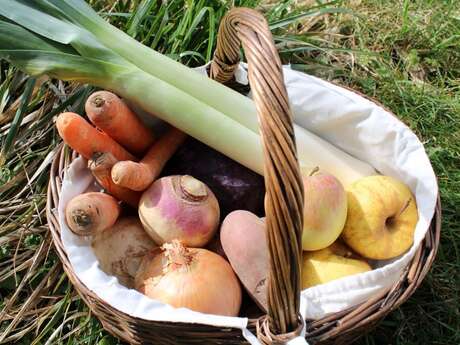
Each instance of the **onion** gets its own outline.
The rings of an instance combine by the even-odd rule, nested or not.
[[[101,268],[107,274],[116,276],[121,284],[130,287],[134,287],[134,278],[145,254],[156,247],[154,243],[145,231],[137,218],[131,217],[120,219],[111,227],[96,234],[93,238],[92,243],[92,247]]]
[[[178,308],[183,307],[196,311],[211,314],[230,316],[237,316],[241,305],[242,294],[240,284],[228,262],[218,255],[205,249],[184,247],[178,240],[163,245],[160,249],[148,253],[144,258],[135,279],[135,289],[149,297]]]
[[[143,193],[139,205],[139,215],[144,228],[154,241],[159,245],[179,239],[186,247],[203,247],[214,235],[218,227],[220,214],[218,202],[212,191],[202,182],[189,175],[175,175],[162,178],[156,181]]]

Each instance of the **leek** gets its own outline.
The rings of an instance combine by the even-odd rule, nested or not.
[[[263,158],[255,106],[252,100],[143,45],[105,21],[88,5],[82,0],[3,0],[0,9],[0,57],[4,58],[31,75],[47,74],[56,78],[91,84],[112,91],[129,100],[147,112],[153,114],[258,173],[263,174]],[[296,140],[300,164],[309,167],[317,166],[336,175],[345,185],[359,178],[374,172],[371,167],[347,154],[329,143],[300,127],[295,125]]]

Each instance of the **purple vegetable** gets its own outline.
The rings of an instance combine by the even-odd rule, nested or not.
[[[162,172],[162,176],[175,175],[190,175],[204,182],[213,192],[218,200],[221,212],[221,219],[225,218],[227,214],[235,210],[247,210],[261,217],[264,216],[264,199],[265,191],[264,180],[262,176],[248,169],[224,155],[218,152],[204,144],[192,138],[188,138],[168,162]]]

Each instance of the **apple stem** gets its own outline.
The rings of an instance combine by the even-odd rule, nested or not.
[[[396,219],[406,210],[410,203],[411,200],[410,197],[398,213],[386,219],[385,223],[388,229],[389,228],[393,225],[393,224],[395,220]]]
[[[398,217],[406,210],[410,203],[411,199],[409,198],[403,207],[398,213],[395,217]]]
[[[312,176],[318,172],[319,172],[320,169],[317,165],[316,167],[312,169],[308,176]]]

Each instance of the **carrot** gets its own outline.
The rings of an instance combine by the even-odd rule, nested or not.
[[[158,177],[165,164],[186,138],[186,134],[176,128],[172,128],[151,147],[143,159],[138,163],[131,161],[120,161],[113,166],[111,174],[113,181],[118,185],[137,191],[143,191]]]
[[[106,229],[114,225],[120,213],[120,207],[117,200],[110,195],[99,192],[91,192],[89,193],[81,194],[70,200],[66,207],[66,220],[69,227],[76,235],[83,236],[95,235],[98,232]]]
[[[111,174],[111,170],[115,163],[119,161],[110,153],[95,153],[92,158],[88,162],[88,166],[96,180],[108,193],[120,200],[125,202],[132,207],[137,208],[141,194],[126,188],[117,185],[112,181]]]
[[[100,91],[92,94],[88,99],[85,105],[85,110],[91,122],[97,127],[106,133],[129,151],[135,154],[142,154],[151,146],[154,141],[154,137],[150,129],[145,126],[140,120],[117,95],[107,91]]]
[[[133,160],[136,158],[106,134],[98,130],[91,125],[82,117],[77,114],[69,112],[59,114],[56,122],[56,126],[61,137],[70,147],[82,155],[85,159],[90,159],[95,152],[110,152],[119,160]]]

